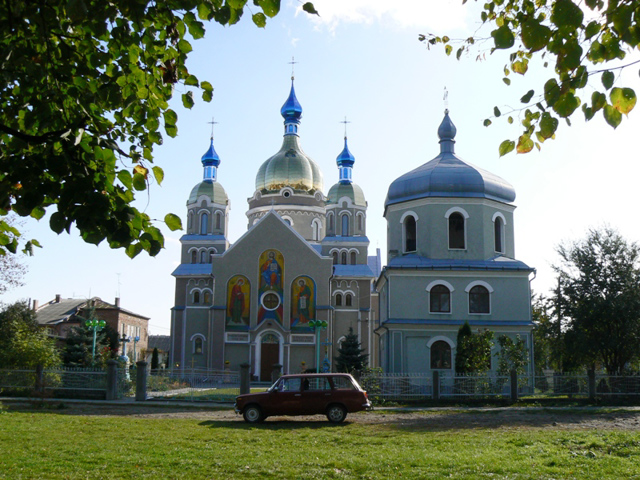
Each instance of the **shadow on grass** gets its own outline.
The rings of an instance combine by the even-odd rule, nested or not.
[[[249,424],[241,419],[239,421],[219,420],[208,420],[199,423],[200,426],[215,428],[222,428],[244,430],[258,429],[259,430],[285,430],[290,431],[294,430],[309,429],[343,428],[355,422],[346,421],[342,423],[338,424],[331,423],[319,416],[317,420],[299,419],[268,419],[260,423]]]

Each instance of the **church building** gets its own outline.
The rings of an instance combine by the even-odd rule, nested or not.
[[[192,190],[187,202],[187,233],[181,237],[181,263],[172,274],[176,279],[175,305],[172,310],[171,331],[171,361],[174,368],[238,369],[242,363],[250,363],[252,378],[269,381],[274,365],[281,365],[284,373],[332,369],[338,346],[352,328],[373,363],[376,294],[373,284],[381,265],[379,256],[368,257],[369,240],[366,235],[367,202],[361,188],[353,182],[354,157],[349,150],[345,134],[343,151],[337,157],[338,179],[325,196],[322,171],[302,149],[300,134],[302,108],[296,97],[292,78],[291,92],[280,110],[284,121],[284,135],[281,149],[262,164],[257,173],[253,195],[248,200],[248,231],[232,245],[228,241],[229,199],[218,177],[220,159],[212,143],[202,158],[203,178]]]

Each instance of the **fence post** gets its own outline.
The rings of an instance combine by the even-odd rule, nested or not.
[[[117,379],[118,371],[117,373],[118,363],[116,360],[107,360],[107,371],[106,400],[117,400]]]
[[[434,369],[433,374],[432,396],[433,400],[439,400],[440,398],[440,388],[439,375],[439,371],[435,370]]]
[[[588,373],[588,387],[589,399],[591,400],[595,400],[596,396],[596,385],[595,372],[593,369],[589,369],[587,373]]]
[[[242,363],[240,366],[240,394],[245,394],[250,393],[250,372],[249,374],[250,364],[248,363]]]
[[[44,384],[43,365],[39,364],[37,364],[35,370],[35,391],[38,393],[44,393]]]
[[[138,361],[136,364],[136,388],[135,401],[145,401],[147,398],[147,365],[148,365],[146,361]]]
[[[515,403],[518,399],[518,378],[517,371],[514,369],[510,371],[510,381],[511,401]]]
[[[272,368],[272,370],[271,379],[273,383],[280,378],[282,369],[282,365],[280,364],[274,364]]]

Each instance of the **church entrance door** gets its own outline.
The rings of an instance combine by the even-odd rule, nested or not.
[[[280,344],[277,336],[272,334],[267,334],[262,338],[261,347],[261,358],[260,381],[271,381],[271,376],[274,364],[278,364],[280,356]]]

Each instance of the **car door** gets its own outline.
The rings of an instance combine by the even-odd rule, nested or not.
[[[269,398],[269,406],[266,410],[268,411],[267,415],[295,415],[300,413],[295,413],[300,409],[301,397],[301,378],[297,377],[291,378],[282,378],[278,387],[277,391],[272,392]]]
[[[305,378],[304,386],[303,387],[301,404],[303,414],[320,414],[325,413],[326,408],[331,401],[332,391],[327,377],[323,376],[313,377],[308,379],[308,386]]]

